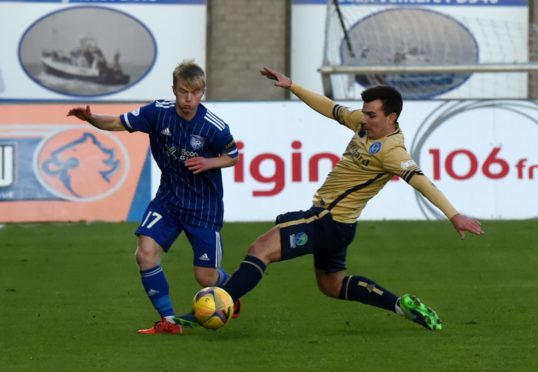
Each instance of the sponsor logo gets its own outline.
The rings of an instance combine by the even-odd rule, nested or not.
[[[178,158],[176,154],[177,150],[178,149],[174,146],[169,147],[167,144],[164,144],[167,156],[170,157],[174,158],[176,161],[177,159]]]
[[[538,199],[527,196],[535,194],[538,175],[538,149],[534,144],[538,134],[538,103],[531,101],[514,101],[492,100],[490,101],[455,101],[442,104],[423,120],[410,147],[411,156],[420,164],[420,168],[437,184],[450,186],[451,191],[450,198],[453,205],[465,207],[465,213],[478,217],[491,219],[502,218],[537,218]],[[416,192],[418,205],[426,218],[443,219],[444,215]],[[510,130],[499,131],[499,124],[514,123]],[[518,209],[509,207],[518,204]]]
[[[290,235],[289,240],[290,238],[290,247],[293,248],[297,248],[297,247],[305,245],[308,241],[308,236],[307,234],[303,232],[298,232],[300,233]]]
[[[365,157],[361,151],[360,147],[354,143],[351,143],[349,147],[349,151],[350,151],[354,158],[363,168],[368,166],[370,160],[365,158]]]
[[[413,160],[408,160],[408,161],[400,163],[400,168],[403,170],[410,169],[408,168],[415,167],[419,168],[418,167],[415,161]]]
[[[205,253],[198,258],[201,261],[210,261],[210,259],[208,255],[206,254],[208,253]]]
[[[162,134],[166,136],[171,136],[171,133],[168,127],[166,128],[165,129],[161,131],[161,135]]]
[[[160,291],[154,289],[150,289],[147,293],[150,297],[160,293]]]
[[[34,171],[39,181],[43,187],[60,198],[75,201],[92,201],[106,197],[118,189],[124,182],[128,173],[128,159],[126,151],[121,143],[109,133],[85,128],[69,129],[56,132],[41,142],[34,155]]]

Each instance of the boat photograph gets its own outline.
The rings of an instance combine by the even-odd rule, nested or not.
[[[60,50],[44,50],[40,58],[46,73],[57,76],[70,79],[77,79],[100,84],[117,85],[129,84],[129,76],[123,72],[119,62],[120,56],[119,51],[116,51],[112,62],[107,61],[103,53],[93,38],[85,37],[80,40],[80,47],[71,51],[67,54]]]
[[[120,93],[129,90],[140,82],[153,68],[156,58],[157,48],[154,37],[145,25],[129,14],[120,11],[102,7],[68,7],[45,15],[29,26],[21,38],[19,44],[19,62],[24,71],[35,83],[48,91],[71,97],[96,97]]]

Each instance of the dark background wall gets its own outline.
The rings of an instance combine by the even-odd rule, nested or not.
[[[207,100],[277,100],[289,98],[286,90],[276,89],[269,83],[261,81],[259,69],[266,65],[289,74],[289,66],[291,7],[291,0],[207,0],[208,15],[206,72],[208,84],[206,96]],[[538,0],[530,0],[529,5],[529,29],[530,41],[529,50],[532,61],[538,61]],[[529,74],[529,98],[538,99],[538,72]]]
[[[259,74],[260,68],[266,65],[289,74],[289,48],[291,0],[208,0],[207,59],[206,57],[207,87],[206,99],[211,100],[275,100],[287,98],[287,91],[273,88],[270,83],[264,83]]]

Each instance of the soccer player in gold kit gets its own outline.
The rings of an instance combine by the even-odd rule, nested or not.
[[[480,235],[484,233],[478,221],[460,214],[422,172],[406,150],[403,135],[397,120],[402,109],[402,98],[399,92],[391,86],[377,86],[366,89],[361,95],[363,102],[362,110],[353,110],[335,103],[326,97],[310,91],[293,82],[285,75],[266,67],[260,73],[275,82],[276,87],[286,88],[317,112],[351,129],[354,133],[342,157],[314,195],[312,207],[305,211],[290,212],[278,216],[274,227],[256,239],[249,248],[246,257],[223,288],[236,300],[254,288],[262,278],[267,264],[313,253],[318,288],[327,296],[345,300],[356,301],[392,311],[420,324],[430,330],[439,330],[443,327],[437,313],[422,303],[417,297],[410,295],[398,296],[379,285],[371,279],[356,275],[345,275],[347,247],[354,238],[357,219],[368,201],[376,195],[393,176],[399,176],[423,195],[446,215],[463,239],[466,231]]]

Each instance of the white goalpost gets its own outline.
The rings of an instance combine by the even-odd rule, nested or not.
[[[496,9],[484,8],[439,7],[368,5],[376,2],[341,0],[328,0],[325,30],[325,41],[322,65],[319,69],[325,94],[335,99],[357,99],[365,87],[380,84],[395,85],[407,99],[428,99],[433,98],[450,99],[537,98],[538,86],[538,25],[529,23],[525,7]]]

